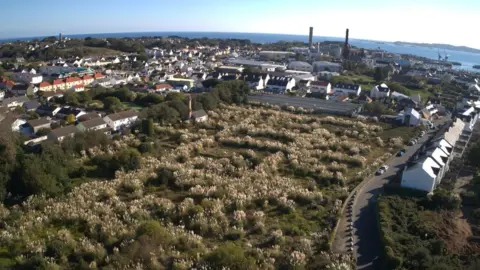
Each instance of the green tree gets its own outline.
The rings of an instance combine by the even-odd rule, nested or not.
[[[222,269],[239,270],[243,270],[256,269],[255,260],[251,257],[247,256],[242,248],[232,243],[228,243],[218,247],[212,252],[205,257],[205,260],[209,266],[213,269]]]
[[[379,83],[380,82],[384,81],[388,76],[388,70],[386,68],[376,67],[374,70],[374,80]]]
[[[478,168],[479,166],[480,168],[480,143],[475,143],[472,147],[468,153],[467,158],[468,162],[472,165]]]
[[[151,118],[163,125],[175,123],[180,121],[180,116],[179,112],[164,103],[161,104],[153,105],[153,106],[146,108],[142,110],[141,115],[145,118]]]
[[[76,119],[75,115],[71,114],[67,115],[66,119],[67,123],[72,124],[74,124],[76,120]]]
[[[104,99],[104,107],[107,111],[114,112],[121,111],[123,108],[124,107],[120,100],[116,97],[108,97]]]
[[[165,99],[167,101],[181,100],[185,100],[186,98],[186,97],[183,93],[173,92],[172,93],[168,93]]]
[[[142,127],[143,133],[149,136],[152,136],[154,133],[154,128],[153,121],[150,117],[150,119],[144,119],[142,122]]]
[[[120,99],[121,101],[126,102],[131,102],[135,100],[135,93],[131,91],[127,88],[125,87],[123,87],[114,92],[114,96]]]
[[[169,107],[170,107],[176,110],[179,114],[181,119],[187,119],[189,115],[189,109],[187,105],[181,100],[172,100],[167,103]]]
[[[65,104],[66,103],[73,106],[78,106],[80,104],[78,94],[76,93],[68,93],[64,95]]]

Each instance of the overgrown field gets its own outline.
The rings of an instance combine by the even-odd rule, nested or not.
[[[56,198],[31,197],[21,205],[8,209],[3,207],[0,212],[2,228],[0,235],[2,265],[21,265],[28,268],[74,269],[223,269],[303,269],[349,269],[350,259],[328,253],[328,238],[336,223],[340,208],[350,189],[379,166],[403,143],[401,138],[382,139],[383,127],[377,124],[355,119],[301,115],[275,110],[249,107],[233,106],[210,111],[208,122],[194,125],[184,125],[182,129],[170,127],[156,127],[156,136],[166,136],[165,144],[171,148],[157,155],[143,154],[139,170],[127,172],[118,171],[112,180],[94,181],[83,184],[64,196]],[[106,151],[100,147],[89,151],[99,155]]]

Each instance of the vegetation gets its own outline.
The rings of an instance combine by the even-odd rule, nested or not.
[[[226,106],[225,103],[242,103],[245,99],[242,84],[232,83],[228,88],[222,83],[211,92],[195,98],[194,106],[215,106],[207,122],[194,124],[172,123],[173,127],[153,125],[158,119],[169,120],[155,114],[170,109],[180,118],[184,96],[172,96],[144,111],[152,114],[139,128],[141,133],[103,141],[99,135],[82,134],[59,145],[45,145],[38,151],[30,152],[14,142],[3,141],[0,175],[5,187],[4,194],[11,193],[7,198],[8,205],[0,207],[0,217],[4,225],[0,240],[2,251],[0,261],[5,267],[24,268],[50,267],[63,269],[80,268],[130,269],[134,268],[161,269],[218,269],[225,267],[232,269],[341,269],[349,269],[351,259],[328,253],[328,239],[348,190],[363,176],[368,174],[386,159],[397,145],[399,140],[381,139],[383,127],[362,120],[305,115],[247,106]],[[21,207],[9,206],[22,201]]]

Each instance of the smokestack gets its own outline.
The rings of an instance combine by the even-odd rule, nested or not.
[[[349,30],[347,27],[346,32],[345,46],[346,45],[350,44],[348,43],[349,39]]]
[[[313,44],[313,27],[310,27],[309,30],[309,48],[311,48]]]

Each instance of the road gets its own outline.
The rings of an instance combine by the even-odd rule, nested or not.
[[[397,174],[404,166],[407,161],[433,134],[429,133],[422,137],[416,145],[405,147],[406,153],[401,157],[394,157],[387,162],[389,169],[382,175],[372,177],[358,192],[352,208],[353,236],[354,250],[357,260],[357,269],[370,270],[382,269],[379,257],[381,253],[381,244],[376,219],[376,200],[377,196],[381,191],[384,184],[388,183],[389,179]],[[347,228],[349,221],[347,215],[349,211],[344,211],[333,246],[334,251],[344,253],[347,249],[347,242],[349,237]]]

